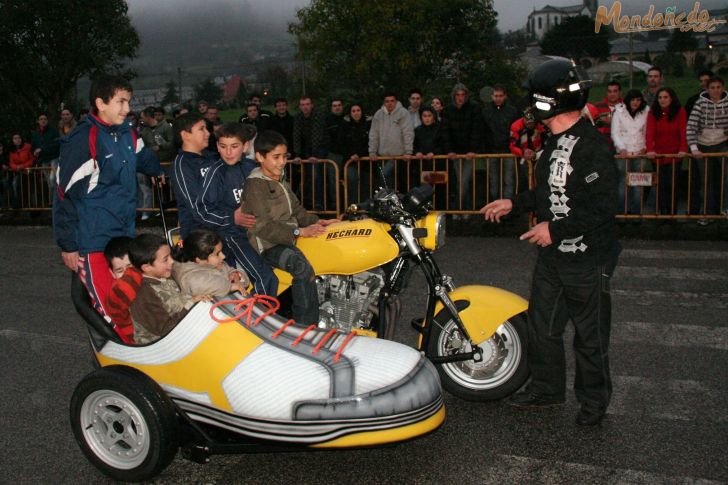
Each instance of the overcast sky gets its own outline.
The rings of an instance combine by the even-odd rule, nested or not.
[[[297,8],[310,4],[310,0],[216,0],[215,4],[229,5],[231,11],[238,11],[243,4],[249,6],[254,16],[261,21],[272,20],[278,27],[293,19]],[[528,14],[535,8],[540,8],[548,4],[554,6],[564,6],[580,4],[579,0],[494,0],[495,9],[498,13],[498,27],[503,32],[519,29],[525,25]],[[197,0],[127,0],[132,15],[143,15],[145,11],[165,9],[172,17],[176,12],[195,13],[199,15],[225,15],[225,9],[219,12],[211,12],[208,3]],[[692,10],[694,0],[656,0],[652,2],[645,0],[622,0],[623,11],[628,14],[645,14],[650,4],[655,4],[656,11],[664,11],[665,7],[676,6],[678,11]],[[701,0],[701,8],[715,9],[726,6],[726,0]],[[616,0],[602,0],[598,3],[609,8]]]

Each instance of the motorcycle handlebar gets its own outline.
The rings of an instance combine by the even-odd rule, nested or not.
[[[358,204],[352,204],[346,209],[347,214],[352,215],[362,212],[366,212],[373,217],[380,217],[386,220],[390,219],[393,215],[397,214],[401,215],[402,210],[407,213],[416,216],[420,216],[423,209],[430,200],[434,191],[431,185],[427,184],[423,184],[412,189],[404,195],[398,193],[396,201],[391,199],[392,191],[380,191],[375,194],[374,197]]]

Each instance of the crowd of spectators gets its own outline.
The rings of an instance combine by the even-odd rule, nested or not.
[[[287,98],[275,98],[273,113],[262,108],[260,94],[251,95],[239,123],[252,125],[257,133],[270,129],[282,134],[287,143],[294,166],[290,173],[292,187],[309,187],[301,196],[303,204],[315,210],[332,210],[337,199],[335,165],[314,163],[322,159],[332,160],[339,169],[339,180],[347,180],[347,201],[355,203],[367,197],[375,187],[383,185],[402,190],[426,180],[424,172],[445,174],[435,192],[438,207],[458,211],[473,210],[472,178],[477,154],[512,154],[517,158],[485,157],[488,200],[512,196],[528,187],[528,163],[536,161],[546,132],[518,102],[512,103],[504,86],[494,85],[489,101],[480,106],[463,83],[455,84],[447,101],[438,97],[426,98],[418,87],[409,90],[405,107],[394,91],[384,94],[381,107],[369,115],[361,103],[346,104],[342,98],[333,98],[323,110],[307,95],[298,100],[298,113],[291,115]],[[723,80],[707,70],[699,73],[700,89],[682,106],[674,90],[663,85],[662,71],[655,66],[648,71],[645,91],[631,90],[623,97],[620,82],[609,82],[604,99],[588,107],[587,115],[614,147],[619,174],[619,213],[634,215],[651,211],[661,214],[675,214],[688,208],[691,214],[718,214],[728,201],[721,201],[726,170],[712,159],[703,164],[702,153],[728,152],[728,99]],[[87,112],[75,116],[68,108],[61,110],[58,127],[50,126],[47,113],[41,113],[29,140],[14,132],[7,147],[0,146],[2,200],[14,208],[21,207],[21,183],[23,170],[35,166],[52,168],[45,172],[49,194],[54,188],[60,137],[68,135]],[[168,120],[164,108],[151,106],[127,117],[145,143],[164,163],[173,160],[177,150],[172,127],[175,118],[189,111],[185,108],[175,109]],[[214,158],[217,154],[215,131],[221,124],[218,107],[201,99],[196,108],[211,134],[205,154]],[[657,171],[657,188],[631,186],[627,173]],[[148,179],[139,175],[139,207],[151,207],[152,195]],[[298,161],[314,162],[303,181]],[[378,163],[352,163],[344,175],[345,162],[366,157]],[[28,193],[23,200],[37,199],[38,194]],[[688,152],[693,155],[692,163],[684,164]],[[252,142],[247,157],[254,158]],[[140,216],[144,220],[150,216],[144,211]],[[656,154],[674,154],[665,158]]]

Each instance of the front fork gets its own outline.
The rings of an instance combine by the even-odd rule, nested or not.
[[[478,362],[482,362],[482,349],[472,341],[460,317],[456,304],[447,293],[455,289],[451,276],[442,274],[430,253],[424,252],[416,256],[426,278],[429,289],[427,309],[424,321],[420,323],[413,322],[413,327],[422,334],[421,344],[419,350],[424,351],[427,357],[435,364],[471,360]],[[441,325],[433,319],[437,300],[441,301],[444,307],[450,314],[462,336],[470,344],[471,352],[461,353],[445,356],[433,355],[427,355],[433,324]]]

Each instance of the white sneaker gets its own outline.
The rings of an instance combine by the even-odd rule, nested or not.
[[[376,432],[397,428],[397,441],[414,437],[437,428],[445,416],[438,373],[433,364],[413,348],[391,341],[297,325],[278,316],[262,305],[256,304],[249,319],[239,318],[229,323],[217,323],[240,313],[232,304],[213,304],[200,301],[171,332],[154,343],[137,347],[108,342],[96,353],[102,366],[122,365],[140,369],[160,385],[175,404],[193,420],[220,427],[246,436],[282,442],[321,446],[347,446],[338,443],[354,443],[358,446],[377,444]]]

